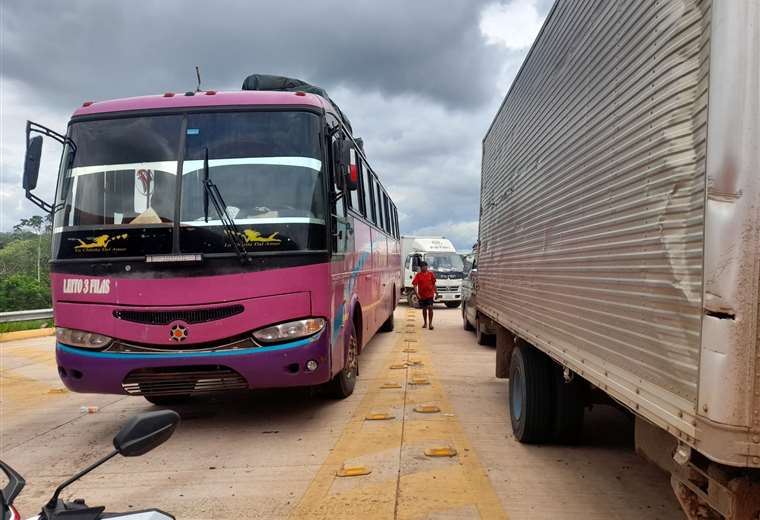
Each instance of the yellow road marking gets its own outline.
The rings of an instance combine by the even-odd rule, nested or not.
[[[428,380],[425,386],[406,386],[399,392],[382,392],[383,388],[402,388],[398,383],[387,383],[381,386],[370,386],[351,419],[345,426],[336,444],[310,484],[300,502],[291,514],[292,518],[326,519],[333,520],[345,518],[400,519],[424,518],[434,513],[456,514],[456,510],[475,510],[483,519],[505,519],[506,514],[460,423],[451,413],[413,417],[406,414],[414,407],[415,411],[452,410],[445,391],[432,370],[412,376],[406,369],[404,383],[411,383],[412,377]],[[399,338],[394,347],[372,377],[377,377],[409,349],[403,349],[410,338]],[[401,421],[365,421],[367,417],[382,408],[401,409]],[[372,465],[372,472],[357,479],[340,479],[336,476],[341,469]],[[430,367],[430,357],[423,342],[418,342],[421,348],[418,360]],[[419,459],[426,449],[440,458]],[[424,404],[433,402],[439,405]]]
[[[432,447],[424,450],[424,454],[429,457],[453,457],[457,455],[457,450],[451,447]]]
[[[371,470],[365,466],[345,467],[345,466],[336,472],[336,476],[341,477],[347,477],[362,476],[370,474]]]
[[[394,416],[392,414],[384,413],[371,413],[365,417],[366,420],[377,421],[394,419]]]

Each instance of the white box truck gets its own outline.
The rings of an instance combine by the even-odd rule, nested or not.
[[[497,325],[497,376],[509,378],[509,407],[514,435],[525,443],[577,441],[586,404],[603,398],[636,414],[636,449],[669,471],[676,495],[689,518],[760,518],[760,103],[760,2],[756,0],[690,0],[638,1],[557,0],[483,140],[479,240],[478,309]]]
[[[414,276],[419,270],[419,263],[423,261],[427,262],[429,269],[435,274],[437,281],[436,285],[437,291],[435,302],[444,303],[447,307],[454,308],[458,307],[462,300],[463,261],[451,241],[443,237],[401,236],[402,253],[401,257],[402,263],[401,267],[403,283],[402,297],[406,297],[409,304],[417,307],[417,298],[412,283]]]

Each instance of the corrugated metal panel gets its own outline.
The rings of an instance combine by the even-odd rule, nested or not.
[[[620,367],[695,404],[700,342],[710,1],[651,1],[558,0],[483,142],[478,305],[512,330],[576,353],[587,352],[611,367]]]

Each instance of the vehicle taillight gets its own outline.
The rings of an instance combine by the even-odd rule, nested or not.
[[[356,164],[351,164],[350,167],[350,178],[352,183],[358,183],[358,169]]]

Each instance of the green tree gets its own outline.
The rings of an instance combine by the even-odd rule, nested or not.
[[[49,236],[52,229],[52,213],[45,216],[36,215],[26,219],[21,219],[19,223],[14,226],[13,230],[15,235],[20,238],[31,232],[36,238],[36,278],[38,283],[42,282],[43,261],[47,262],[43,258],[43,241],[47,243],[47,255],[49,260]]]
[[[3,276],[0,280],[0,312],[24,309],[30,309],[47,308],[51,306],[51,299],[49,287],[40,283],[34,279],[34,277],[22,274],[15,274],[8,276]]]
[[[49,265],[51,245],[52,217],[34,216],[27,219],[23,219],[14,227],[12,233],[0,233],[0,311],[8,311],[50,307],[51,303],[49,273]]]

